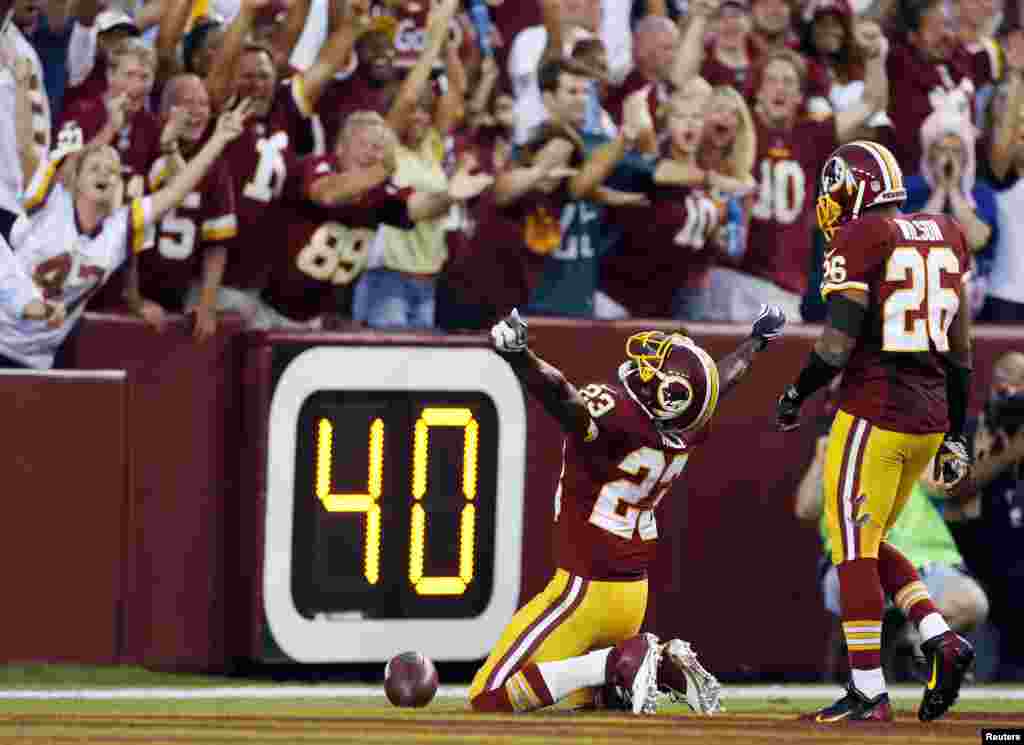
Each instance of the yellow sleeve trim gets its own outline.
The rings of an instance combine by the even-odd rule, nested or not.
[[[142,252],[145,247],[145,210],[141,198],[132,199],[130,210],[130,248],[132,254],[137,254]]]
[[[841,283],[826,283],[822,285],[820,293],[823,299],[827,297],[830,293],[847,289],[856,289],[868,292],[870,288],[867,284],[862,282],[849,281]]]
[[[297,107],[302,115],[307,118],[313,117],[314,112],[314,106],[308,101],[305,90],[304,79],[301,73],[298,73],[291,78],[291,93]]]
[[[37,176],[34,180],[34,188],[27,197],[25,201],[25,206],[26,212],[31,213],[39,209],[45,201],[56,182],[56,177],[61,160],[59,161],[50,161],[45,164],[44,169],[41,176]]]

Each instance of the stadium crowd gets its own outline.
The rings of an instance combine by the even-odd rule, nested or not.
[[[484,330],[516,306],[532,315],[609,319],[636,317],[750,323],[765,302],[780,306],[791,320],[822,320],[818,286],[827,267],[813,209],[820,166],[840,143],[866,137],[888,145],[906,177],[907,209],[946,212],[962,223],[972,251],[971,311],[982,322],[1024,321],[1024,180],[1024,34],[1021,8],[991,0],[576,0],[78,0],[0,0],[0,367],[48,367],[85,309],[135,315],[160,332],[172,312],[192,314],[197,343],[215,334],[220,312],[239,313],[252,328],[312,329],[349,327]],[[995,592],[993,613],[1008,628],[1021,628],[1017,588]],[[1019,454],[1018,429],[992,435],[990,415],[980,448]],[[1011,527],[1020,527],[1021,496],[992,498]],[[1005,493],[1018,492],[1019,456],[998,471]],[[1023,372],[1010,365],[1012,395],[1024,390]],[[966,494],[960,512],[991,497]]]

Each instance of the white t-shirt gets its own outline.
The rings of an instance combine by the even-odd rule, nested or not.
[[[328,37],[328,9],[327,0],[312,0],[304,27],[293,49],[289,60],[292,66],[301,70],[305,70],[311,67]]]
[[[524,28],[516,36],[508,56],[508,71],[516,101],[516,118],[515,143],[524,144],[533,131],[549,117],[544,104],[538,81],[538,70],[543,53],[547,45],[547,30],[543,25]],[[584,39],[593,38],[593,34],[582,28],[576,28],[566,37],[564,55],[569,56],[576,43]],[[614,135],[614,123],[609,127],[611,119],[602,108],[598,113],[601,128],[605,133]],[[609,54],[609,75],[612,80],[623,79],[628,71],[628,63],[622,68],[612,68]]]
[[[51,329],[42,321],[0,318],[0,354],[35,368],[46,369],[52,367],[54,355],[84,311],[87,299],[100,288],[129,255],[142,249],[146,225],[153,223],[151,198],[136,199],[108,216],[93,235],[81,234],[78,229],[72,196],[56,180],[58,162],[49,162],[40,167],[29,188],[25,206],[28,214],[19,217],[12,229],[10,242],[24,271],[50,300],[62,302],[67,310],[66,320],[59,328]]]
[[[1024,222],[1019,218],[1024,212],[1024,178],[1020,178],[1008,189],[996,192],[999,226],[999,238],[994,250],[994,256],[992,268],[989,274],[990,282],[988,294],[1006,301],[1024,304]]]
[[[41,300],[42,296],[38,288],[34,285],[21,264],[17,259],[4,237],[0,236],[0,324],[20,319],[26,305],[33,300]]]
[[[538,82],[538,68],[549,38],[545,26],[539,25],[522,29],[516,36],[509,52],[507,64],[516,104],[516,120],[515,141],[520,144],[525,142],[536,127],[548,118]],[[589,38],[593,35],[581,28],[566,36],[564,53],[568,56],[578,40]]]
[[[4,67],[0,67],[0,165],[0,207],[15,212],[22,212],[21,201],[25,186],[18,151],[16,132],[16,86],[12,73]],[[38,54],[17,27],[10,23],[0,42],[4,46],[13,49],[16,56],[27,58],[33,67],[34,87],[29,96],[33,110],[33,134],[37,142],[36,153],[40,160],[45,159],[49,149],[52,126],[49,102],[44,85],[43,70]]]

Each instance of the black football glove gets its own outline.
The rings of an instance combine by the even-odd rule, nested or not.
[[[772,340],[781,335],[786,322],[785,314],[780,307],[775,305],[763,305],[760,314],[754,322],[750,336],[760,341],[762,349]]]
[[[947,489],[951,489],[964,479],[970,472],[972,460],[967,447],[966,439],[963,435],[955,437],[947,434],[939,448],[934,460],[934,480]]]
[[[785,432],[797,429],[800,425],[799,418],[802,401],[794,385],[789,385],[779,399],[777,404],[776,421],[776,426],[778,431]]]

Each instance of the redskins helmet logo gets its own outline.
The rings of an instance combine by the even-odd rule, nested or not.
[[[856,187],[852,171],[844,159],[834,155],[827,162],[822,171],[822,193],[835,194],[845,186],[847,195],[852,195]]]
[[[620,369],[620,374],[630,394],[651,418],[661,422],[667,431],[672,428],[680,432],[701,428],[710,419],[716,408],[718,399],[719,381],[717,366],[707,353],[689,338],[677,333],[667,334],[660,331],[647,331],[629,336],[626,347],[629,360]],[[669,364],[669,358],[674,349],[676,355],[681,355],[674,364]]]

